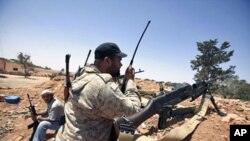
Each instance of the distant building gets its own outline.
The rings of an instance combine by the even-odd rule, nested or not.
[[[4,73],[17,74],[24,74],[24,69],[23,65],[18,64],[14,62],[4,58],[0,58],[0,72]]]

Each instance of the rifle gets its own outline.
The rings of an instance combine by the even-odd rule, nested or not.
[[[64,91],[64,102],[66,103],[68,99],[69,95],[69,90],[71,86],[70,75],[69,70],[69,66],[70,54],[66,54],[65,58],[66,68],[66,77]]]
[[[144,34],[146,31],[151,21],[149,20],[140,38],[138,42],[133,55],[128,68],[131,66],[132,66],[134,59],[136,53],[139,45],[143,36],[144,36]],[[125,92],[126,84],[126,80],[124,79],[123,78],[123,82],[121,86],[121,90],[124,94]],[[127,73],[127,70],[126,71]],[[125,74],[126,76],[126,73]]]
[[[88,61],[89,55],[90,57],[91,50],[89,50],[87,57],[85,61],[84,65],[85,67]]]
[[[76,73],[75,72],[74,80],[79,76],[81,75],[82,70],[87,64],[89,56],[90,56],[91,50],[89,50],[88,54],[83,67],[80,67],[79,65],[79,67]]]
[[[32,119],[35,121],[33,123],[27,126],[28,128],[29,129],[33,127],[33,132],[32,132],[30,140],[32,140],[36,130],[39,124],[38,120],[34,120],[33,117],[37,115],[35,108],[32,104],[28,93],[27,96],[29,101],[29,105],[30,103],[29,109],[31,113]]]
[[[180,102],[186,99],[191,98],[191,102],[197,98],[202,95],[203,96],[201,104],[202,103],[203,103],[206,95],[207,96],[208,95],[211,101],[217,112],[220,116],[225,116],[225,114],[221,112],[218,108],[212,95],[210,92],[209,87],[215,79],[211,79],[210,81],[203,81],[196,83],[192,85],[187,85],[174,91],[167,93],[162,93],[160,94],[156,97],[150,100],[146,107],[137,113],[131,116],[127,117],[123,117],[115,118],[114,120],[113,129],[112,129],[115,133],[111,135],[111,140],[116,140],[119,136],[119,131],[125,131],[126,133],[130,132],[130,133],[134,134],[136,128],[142,123],[149,118],[155,114],[159,114],[169,105],[175,105]],[[162,123],[157,123],[160,124]]]

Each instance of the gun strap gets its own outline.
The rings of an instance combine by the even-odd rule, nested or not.
[[[198,113],[185,123],[182,126],[178,127],[175,128],[170,131],[166,136],[159,140],[160,141],[180,141],[187,137],[188,135],[192,133],[203,119],[206,113],[208,106],[209,99],[206,97],[205,96],[204,102],[201,106],[200,111],[198,111]]]
[[[143,134],[143,136],[137,133],[136,133],[133,135],[129,133],[121,132],[120,131],[119,138],[118,140],[121,141],[157,141],[153,139],[145,136]]]
[[[180,141],[187,137],[188,135],[192,133],[203,119],[206,113],[208,106],[209,97],[204,97],[203,101],[200,106],[200,111],[188,121],[181,126],[173,129],[165,136],[158,140],[142,135],[136,134],[134,135],[122,132],[120,132],[119,139],[119,141]]]

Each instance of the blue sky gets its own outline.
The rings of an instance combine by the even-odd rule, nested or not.
[[[142,40],[136,55],[133,66],[136,70],[141,69],[146,71],[135,76],[159,81],[184,82],[193,83],[193,77],[196,72],[192,70],[190,62],[198,54],[196,42],[200,42],[207,41],[211,39],[218,39],[218,47],[225,41],[229,41],[231,46],[228,50],[234,50],[234,54],[230,62],[221,65],[226,68],[230,65],[236,65],[236,75],[250,82],[250,67],[249,62],[250,46],[250,1],[246,0],[118,0],[12,0],[0,0],[0,56],[9,59],[16,58],[18,52],[22,52],[31,56],[31,61],[35,64],[42,66],[47,66],[53,69],[59,70],[65,67],[65,54],[71,54],[70,65],[70,71],[75,72],[79,65],[83,66],[88,52],[91,48],[92,53],[88,62],[92,63],[94,59],[94,51],[97,46],[104,42],[114,42],[118,44],[123,52],[129,55],[122,60],[123,66],[120,73],[123,73],[128,65],[138,41],[148,21],[152,20]]]

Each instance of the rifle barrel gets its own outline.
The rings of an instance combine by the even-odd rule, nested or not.
[[[70,78],[69,67],[70,54],[66,54],[65,58],[66,68],[66,77],[65,75],[66,79],[65,78],[66,83],[65,81],[66,84],[64,88],[64,102],[66,103],[68,99],[69,95],[69,89],[71,86]]]
[[[134,59],[136,53],[142,38],[143,38],[144,35],[151,21],[149,20],[140,38],[138,42],[134,52],[132,58],[130,62],[130,65],[128,66],[132,66]],[[125,92],[126,84],[126,80],[124,79],[122,84],[121,86],[121,90],[124,94]]]
[[[140,38],[138,42],[134,52],[132,58],[130,62],[130,65],[134,64],[133,63],[134,58],[137,51],[139,45],[141,41],[141,40],[143,37],[151,21],[149,20]]]
[[[28,93],[27,95],[28,99],[31,106],[32,106],[32,104]]]
[[[85,67],[88,61],[89,55],[90,57],[91,50],[91,48],[88,53],[87,57],[85,61],[84,65]]]
[[[138,70],[140,71],[136,71],[135,74],[138,73],[144,72],[144,70]],[[124,78],[126,76],[124,75],[120,75],[119,78]]]

